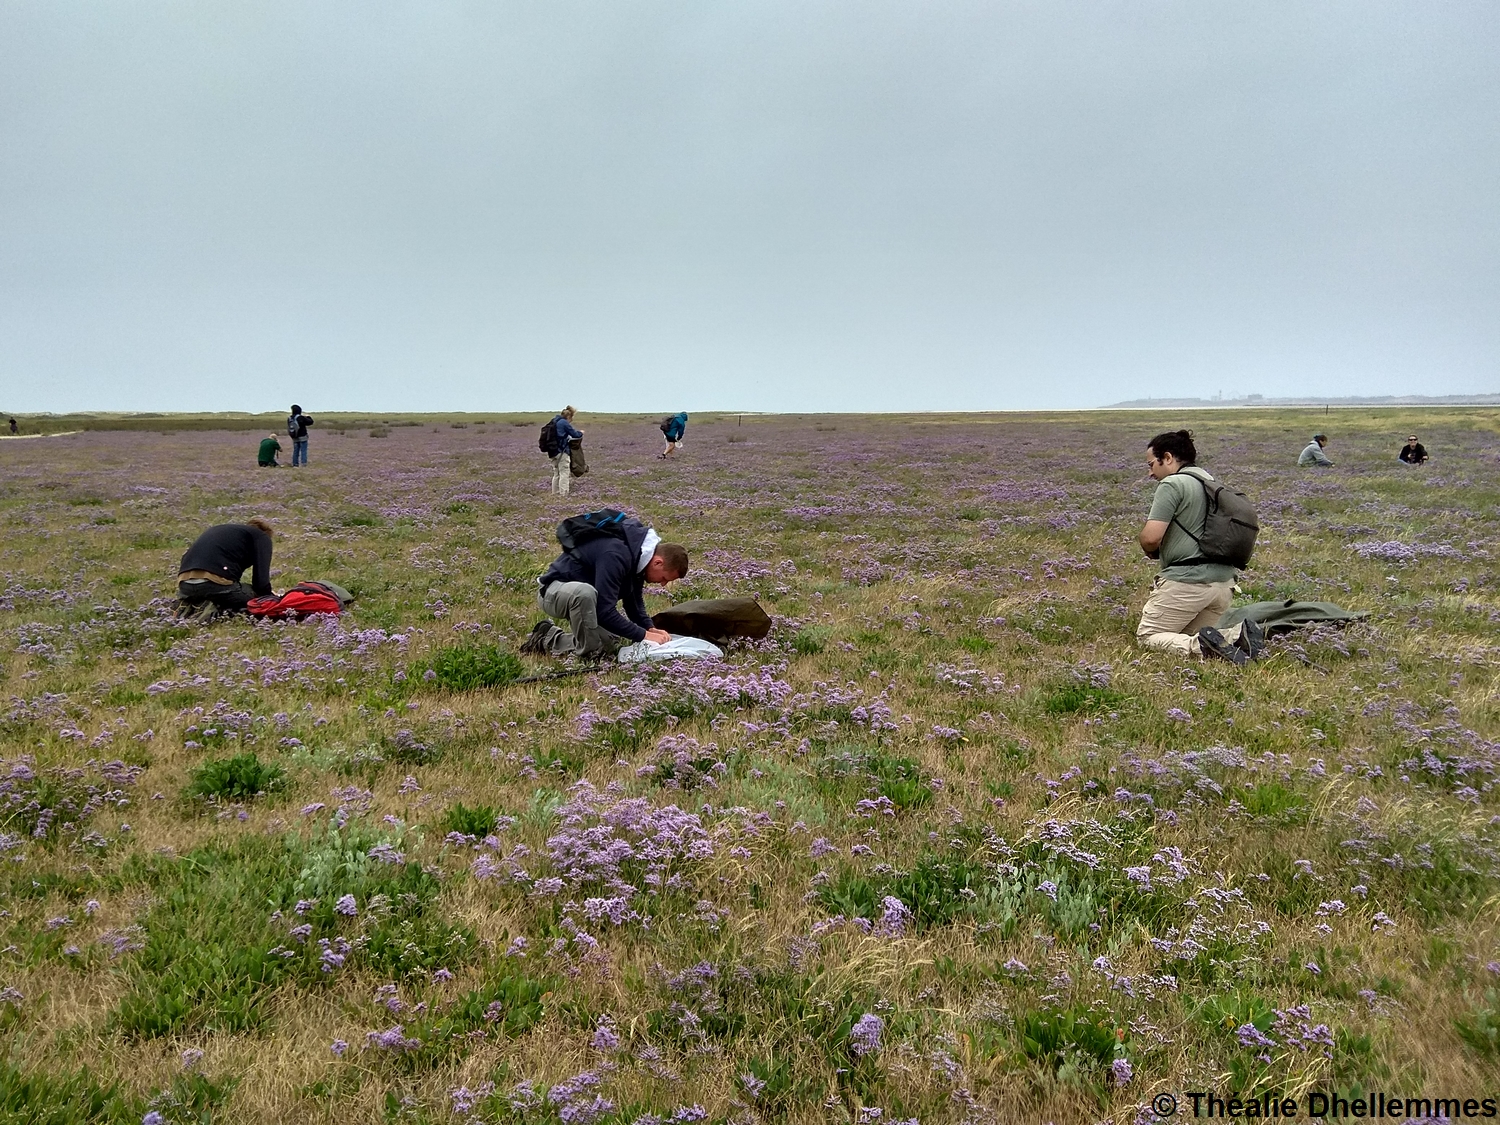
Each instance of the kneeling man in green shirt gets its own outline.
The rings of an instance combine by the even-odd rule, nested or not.
[[[1146,647],[1200,657],[1215,657],[1244,665],[1265,641],[1259,629],[1237,625],[1221,632],[1213,626],[1231,605],[1235,567],[1205,560],[1200,555],[1197,537],[1201,537],[1208,512],[1207,497],[1200,481],[1212,481],[1214,477],[1196,466],[1196,449],[1189,431],[1183,430],[1159,434],[1148,443],[1146,466],[1150,476],[1158,482],[1149,514],[1138,541],[1147,557],[1160,560],[1161,568],[1143,608],[1136,640]]]
[[[282,451],[282,447],[276,434],[274,433],[261,440],[258,451],[258,467],[278,467],[277,455]]]

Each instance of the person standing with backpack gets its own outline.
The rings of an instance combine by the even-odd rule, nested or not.
[[[644,640],[659,644],[668,642],[671,635],[655,627],[643,601],[645,583],[664,585],[687,575],[689,559],[681,545],[663,543],[654,529],[616,510],[607,509],[563,520],[556,533],[563,552],[538,579],[538,606],[548,617],[565,618],[570,628],[564,631],[548,619],[537,622],[519,650],[524,653],[597,658],[610,654],[627,644]]]
[[[543,426],[538,446],[551,460],[553,469],[550,488],[553,494],[566,496],[570,493],[572,474],[572,462],[571,451],[575,439],[580,445],[584,434],[570,423],[576,412],[573,406],[569,405]]]
[[[659,425],[665,440],[665,446],[659,458],[665,459],[674,454],[681,446],[688,418],[688,412],[684,411],[664,419]]]
[[[310,416],[303,414],[300,405],[293,404],[286,424],[287,432],[293,443],[293,454],[291,466],[307,465],[308,428],[314,424],[314,419]]]
[[[1221,658],[1241,665],[1264,654],[1264,633],[1251,621],[1220,632],[1214,625],[1230,606],[1236,569],[1248,563],[1258,525],[1247,501],[1216,482],[1210,474],[1196,465],[1196,449],[1189,430],[1162,433],[1147,443],[1147,473],[1158,482],[1151,507],[1137,541],[1148,558],[1160,560],[1161,567],[1144,606],[1137,631],[1137,641],[1146,647],[1194,656]]]

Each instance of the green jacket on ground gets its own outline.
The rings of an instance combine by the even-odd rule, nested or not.
[[[1258,622],[1267,633],[1284,632],[1307,625],[1330,623],[1344,623],[1369,618],[1369,611],[1350,611],[1331,602],[1286,600],[1257,602],[1231,608],[1218,621],[1217,628],[1223,630],[1249,619]]]

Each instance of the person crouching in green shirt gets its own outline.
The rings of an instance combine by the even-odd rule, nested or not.
[[[258,453],[258,467],[280,467],[276,457],[283,449],[276,434],[272,433],[260,441]]]
[[[1159,434],[1147,444],[1147,473],[1158,482],[1149,514],[1138,541],[1147,558],[1160,560],[1161,568],[1143,608],[1137,632],[1138,643],[1150,648],[1201,657],[1217,657],[1240,665],[1264,651],[1264,635],[1253,622],[1220,631],[1214,626],[1231,604],[1235,567],[1224,563],[1207,562],[1200,555],[1197,538],[1202,536],[1208,512],[1207,496],[1200,481],[1214,481],[1212,476],[1196,465],[1196,449],[1189,430]]]

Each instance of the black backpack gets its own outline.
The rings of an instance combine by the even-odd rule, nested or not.
[[[620,511],[613,509],[603,509],[567,518],[558,525],[556,535],[564,551],[571,551],[583,544],[596,539],[609,537],[627,541],[626,527],[644,529],[640,522]]]
[[[1230,565],[1244,570],[1250,562],[1258,532],[1258,517],[1254,507],[1245,495],[1218,482],[1209,482],[1196,474],[1180,470],[1199,482],[1205,493],[1207,512],[1201,535],[1195,535],[1174,517],[1172,521],[1195,541],[1199,549],[1198,556],[1175,565],[1203,562]]]
[[[544,424],[539,437],[539,450],[549,457],[557,456],[560,451],[560,447],[556,425],[556,417]]]

